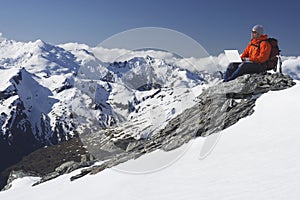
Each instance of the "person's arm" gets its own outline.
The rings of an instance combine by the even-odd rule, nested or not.
[[[249,43],[245,49],[241,56],[242,60],[246,60],[244,59],[249,58],[249,49],[251,44]]]
[[[265,41],[262,41],[260,44],[260,52],[258,56],[253,59],[253,62],[259,63],[263,63],[267,61],[268,60],[269,60],[271,50],[271,46],[269,42]]]

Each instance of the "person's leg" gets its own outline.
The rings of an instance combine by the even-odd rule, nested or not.
[[[251,74],[265,72],[266,70],[266,66],[254,63],[253,63],[243,62],[245,63],[241,63],[238,67],[231,75],[231,76],[226,79],[225,80],[225,81],[229,81],[234,79],[242,75],[247,74]]]
[[[237,69],[240,63],[230,63],[227,68],[226,70],[223,79],[224,77],[224,80],[228,79]]]

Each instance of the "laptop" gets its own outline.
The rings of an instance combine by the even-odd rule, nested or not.
[[[229,62],[234,63],[241,63],[242,61],[242,60],[238,51],[239,50],[224,50],[225,54],[229,61]]]

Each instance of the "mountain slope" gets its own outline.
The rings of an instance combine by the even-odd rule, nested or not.
[[[79,65],[75,62],[73,55],[61,48],[47,44],[40,40],[33,42],[25,43],[5,40],[0,43],[0,78],[1,82],[0,101],[0,110],[1,114],[0,125],[0,148],[2,153],[0,155],[0,169],[1,171],[10,165],[18,161],[24,156],[41,147],[47,145],[56,144],[60,141],[73,135],[72,131],[65,132],[60,129],[65,125],[70,126],[70,120],[64,122],[58,119],[59,113],[51,113],[52,107],[59,101],[55,96],[56,93],[68,87],[71,78],[76,71]]]

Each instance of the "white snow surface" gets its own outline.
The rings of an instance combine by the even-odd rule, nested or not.
[[[93,200],[104,199],[118,200],[120,199],[137,200],[157,199],[172,200],[187,199],[191,200],[208,199],[224,200],[257,199],[300,199],[300,161],[299,150],[300,142],[298,120],[300,113],[300,82],[296,80],[297,84],[293,87],[282,91],[270,92],[261,96],[257,101],[254,114],[241,120],[236,124],[219,133],[221,136],[212,152],[205,159],[198,159],[203,144],[207,138],[196,138],[183,148],[188,147],[183,156],[171,165],[153,173],[137,174],[124,173],[114,169],[107,169],[95,175],[88,175],[70,183],[69,177],[80,172],[78,170],[70,174],[61,176],[53,180],[34,187],[29,186],[39,178],[27,177],[15,180],[11,189],[0,193],[0,200],[14,200],[25,199],[36,200],[70,199],[74,200],[85,199]],[[167,157],[173,152],[158,151],[120,165],[129,165],[133,163],[136,167],[145,165],[144,160],[148,162],[154,161],[158,156]]]

